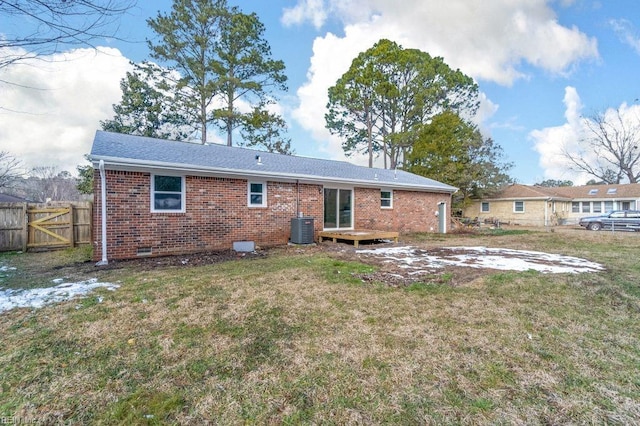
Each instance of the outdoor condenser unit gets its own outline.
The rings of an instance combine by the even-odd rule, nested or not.
[[[312,244],[314,241],[314,219],[309,217],[300,217],[296,218],[291,218],[291,243],[296,244]]]

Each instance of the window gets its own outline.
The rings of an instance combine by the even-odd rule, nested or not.
[[[151,175],[151,208],[152,212],[185,212],[184,196],[185,192],[184,185],[184,177],[180,176]]]
[[[393,194],[391,190],[381,190],[381,208],[392,208],[393,206]]]
[[[266,207],[267,203],[266,184],[261,182],[248,182],[248,207]]]
[[[524,201],[514,201],[514,212],[519,213],[524,213],[525,211]]]
[[[488,202],[482,202],[481,205],[481,212],[486,213],[490,211],[490,203]]]
[[[596,195],[598,193],[598,189],[590,189],[589,191],[589,195]]]
[[[601,207],[602,209],[602,203],[600,202],[593,202],[593,213],[600,213],[602,212]]]
[[[609,212],[613,210],[614,210],[614,206],[613,201],[605,201],[605,212]]]
[[[585,213],[590,213],[590,202],[583,201],[582,204],[582,212]]]
[[[617,188],[610,188],[607,190],[607,194],[612,195],[612,194],[616,194],[617,192]]]
[[[572,206],[571,209],[572,213],[579,213],[580,211],[580,203],[578,202],[572,202]]]

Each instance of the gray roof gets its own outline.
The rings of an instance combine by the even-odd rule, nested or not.
[[[304,183],[339,184],[375,187],[401,188],[428,191],[451,193],[456,192],[457,188],[434,180],[406,172],[359,166],[346,162],[272,153],[250,149],[214,144],[200,144],[97,131],[95,137],[90,157],[97,169],[100,160],[104,161],[105,169],[122,170],[168,171],[190,174],[245,178],[258,178],[282,181],[299,181]]]
[[[0,202],[15,203],[21,202],[20,203],[26,202],[29,201],[23,198],[7,194],[0,193]]]

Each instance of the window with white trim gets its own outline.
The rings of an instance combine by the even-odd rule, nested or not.
[[[247,201],[249,207],[267,207],[267,186],[265,182],[248,182],[248,196]]]
[[[490,210],[490,203],[488,202],[481,202],[481,212],[484,213],[488,213]]]
[[[582,204],[582,213],[590,213],[591,211],[591,203],[586,201],[583,201]]]
[[[593,210],[592,208],[593,213],[601,213],[602,211],[602,202],[593,202],[592,204]]]
[[[580,211],[580,203],[578,202],[572,202],[572,213],[579,213]]]
[[[513,210],[516,213],[524,213],[525,211],[525,206],[524,201],[514,201]]]
[[[613,201],[605,201],[605,205],[604,209],[605,212],[609,212],[613,210],[614,210],[614,205]]]
[[[151,212],[185,212],[185,191],[184,176],[151,175]]]
[[[393,191],[391,190],[381,190],[380,195],[381,193],[380,203],[381,201],[381,208],[389,208],[389,209],[393,207]]]

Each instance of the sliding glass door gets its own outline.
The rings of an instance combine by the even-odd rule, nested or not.
[[[350,189],[346,189],[324,188],[324,229],[349,229],[353,227],[353,218],[352,214],[353,210],[352,205],[352,195],[353,191]]]

